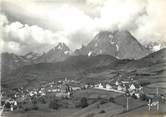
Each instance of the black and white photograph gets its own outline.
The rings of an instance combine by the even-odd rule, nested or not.
[[[0,117],[166,117],[166,0],[0,0],[0,66]]]

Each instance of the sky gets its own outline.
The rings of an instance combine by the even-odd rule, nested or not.
[[[70,47],[71,50],[75,50],[76,48],[80,48],[82,44],[86,45],[89,41],[90,42],[97,33],[103,30],[107,30],[111,31],[118,30],[127,30],[131,32],[137,39],[140,43],[144,45],[151,42],[166,42],[166,4],[166,0],[1,0],[0,5],[0,27],[1,31],[0,36],[0,52],[10,52],[18,54],[24,54],[32,51],[35,52],[45,52],[54,47],[60,42],[63,42]]]

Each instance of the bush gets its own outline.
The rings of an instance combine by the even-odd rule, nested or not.
[[[32,110],[38,110],[39,109],[38,106],[36,106],[36,105],[32,107]]]
[[[140,84],[141,86],[145,86],[150,84],[150,82],[146,81],[141,81]]]
[[[56,110],[61,106],[58,104],[58,100],[56,99],[52,99],[54,100],[51,100],[49,104],[49,108],[56,109]]]
[[[143,93],[140,97],[140,100],[144,101],[148,101],[148,97],[144,94]]]
[[[44,97],[40,97],[39,99],[40,103],[45,104],[46,104],[46,99]]]
[[[109,102],[114,102],[114,98],[112,97],[110,97],[109,100]]]
[[[32,97],[31,100],[33,105],[34,103],[34,105],[37,104],[37,98],[36,97]]]
[[[25,112],[32,110],[30,108],[26,107],[24,109]]]
[[[87,98],[83,97],[82,97],[80,101],[80,104],[81,108],[84,108],[88,106]]]
[[[134,93],[132,96],[132,98],[137,99],[137,97]]]
[[[95,114],[94,113],[90,113],[85,117],[94,117]]]
[[[76,103],[75,106],[75,108],[80,108],[80,104],[78,103]]]
[[[1,105],[5,105],[5,101],[1,101]]]
[[[101,105],[107,103],[107,100],[103,99],[100,101],[100,103]]]
[[[12,105],[8,102],[5,104],[5,108],[10,108],[11,106]]]
[[[105,110],[102,110],[98,113],[105,113]]]

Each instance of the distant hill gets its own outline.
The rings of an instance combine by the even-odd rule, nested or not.
[[[25,55],[21,56],[11,53],[4,52],[6,53],[2,53],[1,56],[1,69],[2,67],[1,71],[2,69],[1,73],[3,73],[0,75],[4,76],[10,73],[14,70],[15,70],[20,67],[24,67],[22,66],[27,65],[34,64],[34,60],[38,57],[41,56],[37,54],[32,52],[28,53]]]

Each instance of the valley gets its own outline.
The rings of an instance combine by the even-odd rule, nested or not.
[[[133,112],[160,112],[162,115],[165,111],[163,108],[166,102],[166,94],[165,89],[166,77],[166,49],[164,48],[155,52],[151,52],[137,42],[131,34],[127,32],[117,32],[113,33],[109,32],[101,32],[86,46],[79,49],[72,53],[68,47],[63,43],[58,44],[57,46],[46,53],[39,55],[30,53],[25,56],[20,56],[7,53],[2,54],[2,76],[1,81],[2,101],[4,104],[4,112],[1,116],[16,117],[18,116],[23,117],[44,117],[48,116],[67,117],[109,117],[127,116]],[[117,40],[116,44],[121,44],[118,49],[113,41],[108,44],[109,40]],[[122,34],[125,39],[123,43],[120,41]],[[124,49],[126,42],[127,46],[130,42],[130,47]]]

